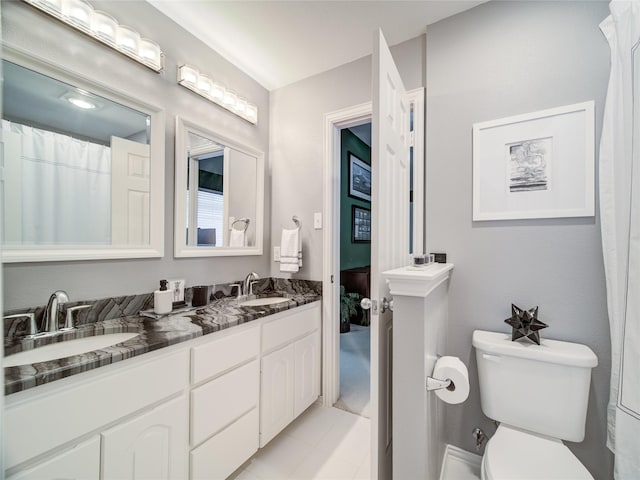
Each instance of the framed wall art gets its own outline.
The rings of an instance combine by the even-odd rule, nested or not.
[[[473,124],[473,221],[569,217],[586,217],[595,215],[595,155],[594,102],[590,101],[496,120]]]
[[[352,243],[370,243],[371,239],[371,214],[370,210],[365,208],[354,205],[352,205]]]
[[[348,195],[354,198],[367,201],[371,201],[371,167],[353,153],[349,152],[348,154],[349,162],[349,188]]]

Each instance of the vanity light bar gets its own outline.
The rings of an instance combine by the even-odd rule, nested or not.
[[[220,106],[253,124],[257,124],[258,114],[257,106],[249,102],[244,98],[239,96],[233,91],[228,89],[220,83],[215,81],[207,75],[202,73],[195,67],[188,65],[183,65],[178,68],[178,84],[202,96],[208,100]]]
[[[90,4],[83,0],[22,0],[43,12],[95,39],[158,73],[163,69],[163,53],[158,44],[146,38],[141,38],[139,33],[130,27],[119,25],[115,18],[104,12],[94,10]]]

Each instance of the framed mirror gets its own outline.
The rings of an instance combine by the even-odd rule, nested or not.
[[[162,110],[83,78],[61,68],[8,47],[2,47],[3,103],[1,126],[2,172],[0,187],[3,203],[2,258],[4,262],[22,262],[159,257],[164,254],[164,114]]]
[[[263,152],[212,132],[177,116],[176,123],[175,187],[175,219],[174,240],[176,257],[261,255],[263,251],[264,175],[264,156]]]

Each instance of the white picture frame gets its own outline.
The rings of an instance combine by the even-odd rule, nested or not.
[[[574,217],[587,217],[595,215],[595,140],[594,101],[581,103],[474,124],[473,129],[473,221]]]

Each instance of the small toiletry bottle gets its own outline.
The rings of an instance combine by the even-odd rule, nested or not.
[[[167,280],[160,280],[160,289],[154,292],[154,312],[157,314],[164,314],[172,312],[172,292],[167,289],[168,284]]]

